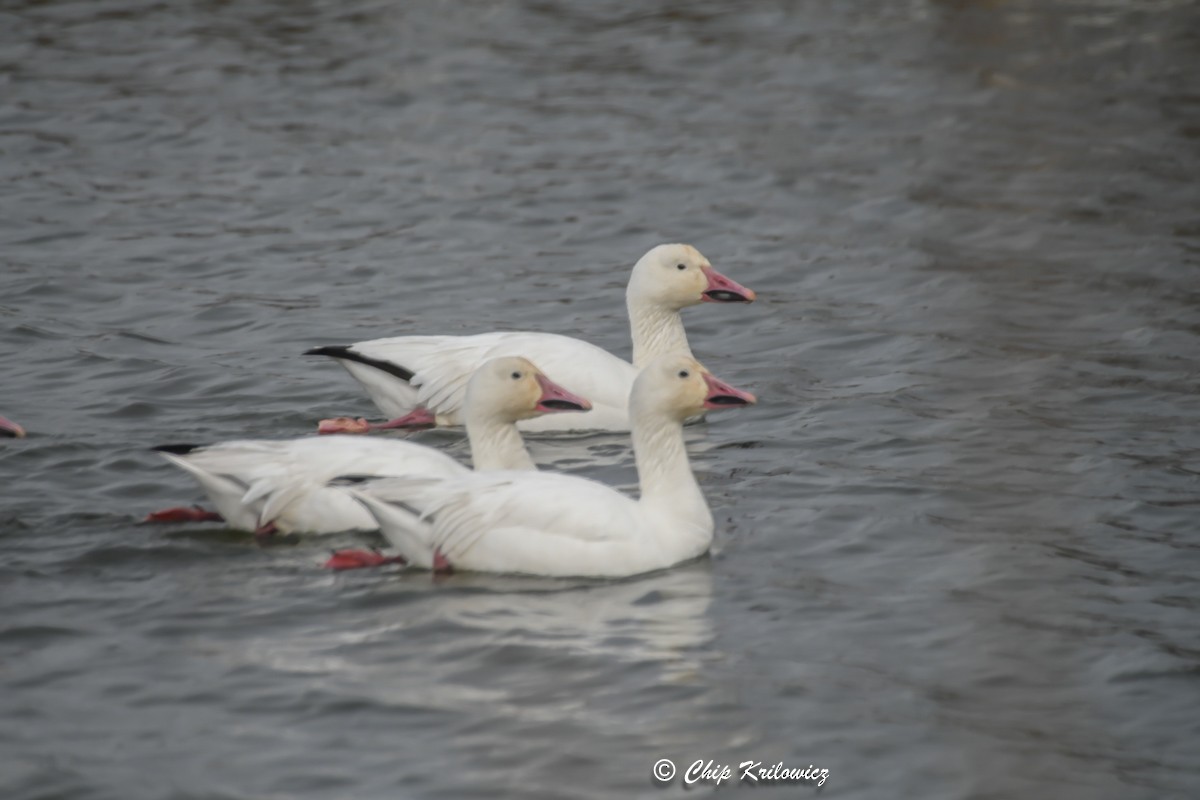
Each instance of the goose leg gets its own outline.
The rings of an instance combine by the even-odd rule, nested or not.
[[[449,574],[454,572],[453,566],[449,560],[441,551],[440,548],[435,548],[433,563],[433,572],[439,574]]]
[[[197,505],[193,506],[183,506],[168,508],[148,514],[142,521],[147,523],[198,522],[205,521],[225,521],[219,513],[207,510]]]
[[[364,418],[340,417],[322,420],[318,423],[318,434],[322,435],[335,434],[361,434],[376,430],[399,429],[419,429],[436,427],[436,416],[425,408],[417,408],[408,414],[382,423],[371,423]]]
[[[265,545],[271,542],[273,538],[279,533],[278,529],[273,521],[268,521],[257,528],[253,531],[256,541],[261,545]]]
[[[361,549],[342,549],[333,551],[331,557],[323,564],[324,568],[342,571],[343,570],[377,567],[389,564],[406,564],[407,560],[402,556],[386,556],[376,549],[365,550]]]

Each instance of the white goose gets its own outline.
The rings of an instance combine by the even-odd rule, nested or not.
[[[0,438],[22,438],[26,436],[25,430],[18,424],[0,415]]]
[[[150,514],[147,521],[223,520],[233,528],[269,535],[277,532],[314,534],[377,529],[375,518],[342,487],[326,485],[334,478],[350,474],[377,476],[419,476],[426,479],[456,477],[471,471],[449,456],[429,447],[408,441],[344,436],[282,440],[240,440],[207,446],[169,445],[154,448],[198,480],[217,509],[216,513],[197,508],[176,508]],[[473,464],[477,470],[536,470],[516,427],[516,421],[542,414],[586,410],[591,403],[550,381],[537,367],[522,357],[491,359],[476,371],[468,384],[465,414]]]
[[[715,523],[690,467],[681,428],[684,420],[707,409],[752,404],[756,398],[713,377],[697,361],[685,356],[663,356],[646,366],[635,382],[631,396],[632,436],[642,496],[636,501],[605,485],[576,476],[509,471],[467,474],[438,482],[409,478],[376,480],[355,494],[378,519],[381,531],[408,562],[418,567],[557,576],[623,577],[667,567],[704,554],[711,544]]]
[[[472,371],[486,359],[504,355],[524,355],[591,400],[594,408],[586,413],[563,414],[521,421],[522,431],[629,430],[628,397],[638,370],[658,355],[691,353],[679,311],[702,302],[752,302],[757,294],[717,272],[700,252],[686,244],[664,244],[651,249],[635,264],[625,293],[633,345],[633,364],[579,339],[555,334],[532,332],[496,332],[465,336],[406,336],[373,340],[345,346],[327,346],[310,349],[305,354],[332,356],[361,384],[381,411],[394,419],[379,425],[344,417],[321,422],[320,432],[362,433],[368,430],[396,427],[461,425],[464,387]]]

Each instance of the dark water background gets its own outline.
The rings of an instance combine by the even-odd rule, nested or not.
[[[0,790],[8,800],[678,796],[650,781],[655,759],[782,762],[831,770],[821,795],[848,798],[1200,798],[1200,10],[1195,2],[1094,0],[818,2],[156,2],[80,0],[0,3],[0,410],[32,431],[28,440],[0,442]],[[137,526],[146,510],[199,498],[189,479],[143,449],[159,442],[306,434],[321,415],[374,410],[338,367],[298,356],[305,347],[395,334],[529,328],[573,332],[627,354],[622,291],[630,264],[652,244],[686,240],[762,297],[753,307],[702,307],[685,315],[695,350],[718,375],[761,396],[762,403],[690,432],[695,465],[719,522],[715,557],[662,575],[609,583],[320,571],[325,542],[267,549],[209,526]],[[625,438],[534,442],[538,460],[629,486],[635,479]],[[424,441],[462,452],[456,437],[424,434]],[[807,783],[759,794],[812,797]]]

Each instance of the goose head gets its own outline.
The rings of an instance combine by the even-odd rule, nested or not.
[[[665,414],[671,419],[680,422],[697,415],[708,409],[732,408],[756,403],[756,397],[751,393],[737,389],[715,377],[697,361],[687,356],[667,355],[656,359],[645,367],[634,382],[633,403],[639,407]]]
[[[18,424],[0,415],[0,438],[23,438],[26,434],[23,428]]]
[[[632,302],[652,304],[674,311],[704,302],[754,302],[756,293],[716,271],[702,254],[692,246],[684,244],[664,244],[651,249],[635,264],[627,289],[627,299]]]
[[[550,413],[591,410],[592,404],[588,400],[571,392],[552,381],[530,361],[521,357],[503,357],[490,360],[478,368],[468,382],[465,401],[467,409],[477,415],[483,409],[490,416],[502,422],[514,422]]]

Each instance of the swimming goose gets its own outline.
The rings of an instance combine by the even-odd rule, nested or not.
[[[217,513],[198,508],[173,508],[150,515],[146,521],[226,520],[230,527],[268,535],[278,532],[315,534],[378,528],[374,518],[340,486],[328,486],[330,480],[343,475],[450,477],[471,472],[451,457],[435,449],[408,441],[344,436],[286,440],[240,440],[206,446],[168,445],[154,448],[198,480],[217,509]],[[508,357],[490,360],[477,370],[467,386],[465,415],[472,460],[477,470],[536,470],[514,422],[537,415],[588,409],[591,403],[556,384],[526,358]]]
[[[522,354],[591,400],[594,408],[585,413],[570,413],[525,420],[518,425],[522,431],[629,430],[628,397],[639,368],[661,354],[691,354],[680,314],[682,308],[706,302],[753,302],[757,294],[717,272],[699,251],[686,244],[664,244],[651,249],[634,265],[625,295],[633,346],[633,364],[581,339],[554,334],[531,332],[496,332],[464,336],[405,336],[373,340],[345,346],[327,346],[310,349],[305,354],[332,356],[365,388],[374,403],[393,420],[378,425],[345,417],[321,421],[320,432],[358,433],[392,427],[461,425],[464,388],[472,369],[491,357]]]
[[[689,464],[682,431],[683,421],[705,410],[756,403],[755,397],[715,378],[693,358],[671,354],[651,361],[635,380],[630,400],[633,445],[640,483],[640,500],[635,500],[599,482],[561,474],[507,471],[465,474],[437,482],[412,477],[374,481],[353,492],[378,520],[381,532],[410,564],[439,571],[452,569],[551,576],[622,577],[672,566],[705,553],[711,545],[714,520]]]
[[[0,415],[0,438],[22,438],[26,436],[25,430],[18,424]]]

